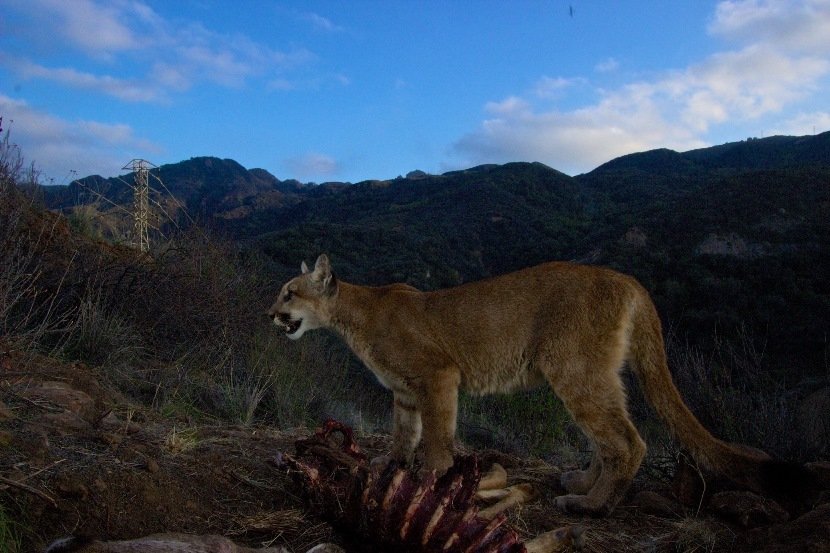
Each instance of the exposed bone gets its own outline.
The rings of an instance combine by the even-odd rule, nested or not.
[[[508,488],[501,488],[499,489],[481,490],[476,493],[475,498],[478,500],[486,502],[498,501],[508,496],[510,492]]]
[[[494,463],[489,471],[481,477],[478,487],[478,496],[481,492],[493,490],[502,489],[507,486],[507,473],[503,466],[497,463]]]
[[[307,551],[306,553],[345,553],[344,549],[334,544],[328,543],[323,543],[325,544],[320,544]]]
[[[512,507],[532,500],[538,497],[538,493],[532,485],[528,484],[518,484],[502,490],[496,490],[504,494],[500,500],[495,504],[485,509],[479,511],[478,515],[483,518],[491,519],[500,513]]]
[[[545,533],[525,543],[526,553],[554,553],[563,551],[569,548],[574,551],[582,551],[585,545],[584,528],[578,525],[562,527]]]

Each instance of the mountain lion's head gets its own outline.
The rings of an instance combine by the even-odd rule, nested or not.
[[[301,337],[306,331],[315,329],[324,325],[329,317],[329,309],[330,301],[337,292],[337,281],[332,272],[328,257],[323,253],[317,258],[313,272],[309,270],[305,262],[301,263],[301,275],[292,279],[283,286],[276,300],[267,313],[277,326],[290,338],[295,340]]]

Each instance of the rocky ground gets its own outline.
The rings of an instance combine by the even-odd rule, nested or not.
[[[279,451],[293,452],[295,439],[306,432],[286,433],[260,426],[197,425],[187,420],[171,420],[122,396],[99,369],[0,349],[0,499],[6,528],[0,548],[2,552],[41,551],[55,539],[74,534],[106,540],[127,539],[162,532],[223,535],[251,547],[279,545],[300,553],[321,542],[336,542],[349,551],[371,551],[370,540],[336,528],[310,514],[286,475],[271,463]],[[621,506],[609,518],[589,519],[562,515],[552,507],[561,468],[536,460],[518,459],[490,451],[481,453],[483,465],[497,461],[506,467],[512,481],[533,482],[541,492],[541,499],[511,511],[510,522],[523,537],[566,525],[577,524],[585,527],[585,551],[701,551],[830,552],[830,500],[826,492],[812,508],[788,512],[775,503],[744,492],[724,492],[710,484],[701,500],[701,487],[691,484],[697,472],[686,470],[686,484],[641,476]],[[359,436],[360,445],[371,453],[384,453],[389,443],[386,436]],[[816,463],[814,468],[828,487],[827,464]]]

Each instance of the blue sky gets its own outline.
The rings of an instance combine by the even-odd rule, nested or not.
[[[48,182],[63,183],[87,174],[117,175],[128,161],[139,156],[159,165],[205,155],[234,159],[249,168],[262,167],[280,178],[319,182],[392,178],[415,169],[435,173],[487,163],[538,160],[573,176],[622,154],[662,147],[683,150],[773,134],[813,134],[830,128],[830,0],[706,0],[375,1],[61,0],[3,0],[0,15],[0,115],[28,160],[34,161]]]

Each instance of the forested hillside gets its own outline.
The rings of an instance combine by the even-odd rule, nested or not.
[[[300,262],[327,251],[342,278],[370,284],[404,281],[427,290],[487,277],[556,258],[608,265],[637,276],[652,293],[668,326],[681,336],[709,346],[713,337],[750,336],[788,372],[818,375],[828,370],[830,305],[830,132],[815,136],[755,139],[682,153],[662,149],[616,158],[587,174],[571,177],[539,163],[486,165],[436,176],[413,170],[406,178],[349,183],[303,184],[293,180],[281,181],[261,168],[248,171],[232,160],[199,157],[152,171],[151,185],[156,187],[158,241],[194,223],[267,255],[276,271],[286,277]],[[85,226],[102,228],[109,239],[128,240],[129,219],[109,202],[129,207],[131,174],[121,178],[88,177],[65,187],[45,188],[46,205],[70,213]]]

